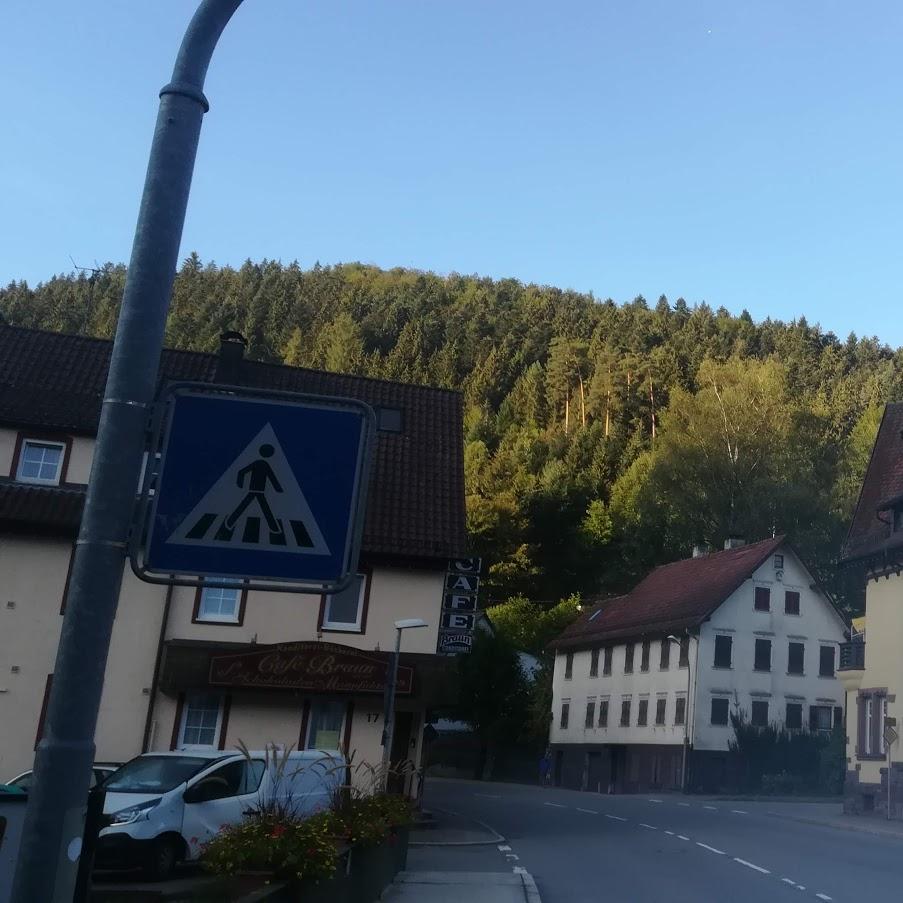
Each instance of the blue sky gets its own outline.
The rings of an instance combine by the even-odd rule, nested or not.
[[[903,3],[842,0],[583,0],[245,0],[219,45],[206,86],[212,107],[205,122],[182,249],[223,264],[267,257],[310,264],[359,260],[376,264],[514,277],[628,300],[638,293],[749,310],[755,318],[804,316],[845,337],[851,330],[903,346],[900,310],[903,140],[899,54]],[[77,264],[127,260],[157,102],[193,4],[190,0],[52,0],[20,2],[5,9],[2,33],[4,138],[0,145],[0,192],[5,212],[0,230],[0,282],[43,279]]]

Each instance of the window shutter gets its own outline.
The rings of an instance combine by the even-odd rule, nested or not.
[[[870,698],[870,702],[872,709],[870,747],[870,751],[872,755],[879,755],[882,748],[883,718],[883,698],[879,696],[875,695]]]
[[[810,705],[809,710],[809,731],[815,731],[818,729],[818,715],[817,706]]]
[[[834,706],[834,713],[833,728],[836,730],[843,727],[844,711],[843,706]]]
[[[865,735],[866,729],[866,705],[869,703],[867,697],[860,695],[857,698],[857,729],[856,752],[857,757],[861,757],[866,753],[867,743],[867,739]]]

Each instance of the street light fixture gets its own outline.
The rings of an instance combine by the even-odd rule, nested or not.
[[[408,618],[395,621],[396,637],[394,652],[386,684],[384,700],[384,726],[382,736],[382,761],[380,779],[383,791],[387,789],[392,744],[394,732],[395,695],[402,632],[407,629],[424,628],[429,626],[427,622],[418,618]]]
[[[690,688],[691,672],[688,655],[687,668],[688,673],[686,701],[684,716],[684,736],[682,752],[681,773],[681,792],[687,793],[687,769],[689,738],[690,706]],[[682,641],[676,636],[672,634],[666,638],[671,642],[675,644],[680,648]],[[689,633],[687,639],[689,644]]]

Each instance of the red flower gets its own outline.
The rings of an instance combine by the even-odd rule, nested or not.
[[[279,825],[277,824],[272,830],[269,837],[276,838],[283,836],[286,832],[286,827],[283,825]]]

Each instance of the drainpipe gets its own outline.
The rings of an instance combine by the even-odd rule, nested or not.
[[[163,651],[174,588],[171,583],[166,589],[163,613],[159,633],[156,653],[145,722],[142,744],[142,752],[148,752],[155,704]]]

